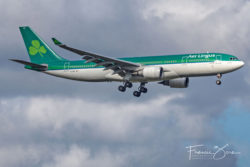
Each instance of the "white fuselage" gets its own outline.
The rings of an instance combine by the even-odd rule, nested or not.
[[[130,79],[131,82],[144,82],[155,81],[168,80],[176,78],[186,77],[205,76],[220,74],[222,74],[234,71],[242,67],[245,64],[241,61],[219,61],[217,60],[213,62],[193,63],[172,64],[158,65],[154,65],[155,67],[159,66],[163,68],[164,72],[162,78],[149,79],[142,76],[132,76]],[[95,82],[110,81],[124,81],[124,78],[117,74],[113,74],[113,70],[104,70],[104,68],[90,68],[86,69],[76,69],[54,70],[49,70],[44,72],[46,73],[55,76],[74,80],[85,81]]]

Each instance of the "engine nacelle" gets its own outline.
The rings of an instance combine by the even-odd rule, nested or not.
[[[172,88],[187,88],[189,84],[189,78],[179,78],[175,79],[167,80],[160,82],[160,83],[164,85],[169,86]]]
[[[145,78],[150,79],[158,79],[162,78],[163,72],[163,68],[161,67],[146,67],[142,70],[142,74]]]

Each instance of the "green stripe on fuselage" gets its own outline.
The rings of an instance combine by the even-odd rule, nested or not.
[[[118,59],[127,61],[135,63],[139,63],[143,65],[151,65],[172,64],[193,63],[197,63],[212,62],[216,60],[227,61],[239,61],[235,56],[227,54],[219,53],[200,53],[198,54],[193,54],[173,55],[152,56],[144,57],[134,57],[118,58]],[[95,67],[96,63],[87,63],[86,64],[84,60],[80,60],[76,61],[63,61],[51,62],[48,66],[48,70],[56,70],[73,69],[77,69],[96,68],[103,68],[102,66],[98,67]],[[26,65],[26,68],[30,69],[30,67]],[[231,59],[234,58],[233,60]]]

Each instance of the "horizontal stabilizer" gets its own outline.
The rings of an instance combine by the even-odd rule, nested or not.
[[[21,60],[13,59],[9,59],[9,60],[22,64],[27,65],[31,67],[31,69],[41,71],[46,71],[48,67],[46,65],[42,65],[29,62],[28,62]]]

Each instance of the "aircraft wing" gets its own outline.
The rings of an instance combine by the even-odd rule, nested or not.
[[[114,73],[112,74],[116,74],[125,75],[126,73],[127,72],[132,72],[137,70],[141,65],[136,63],[125,61],[117,59],[99,55],[92,53],[80,50],[73,48],[61,43],[61,42],[54,38],[52,38],[54,44],[60,47],[73,52],[82,56],[86,61],[86,63],[92,62],[96,63],[96,66],[104,66],[106,71],[107,70],[110,69],[114,70]]]

